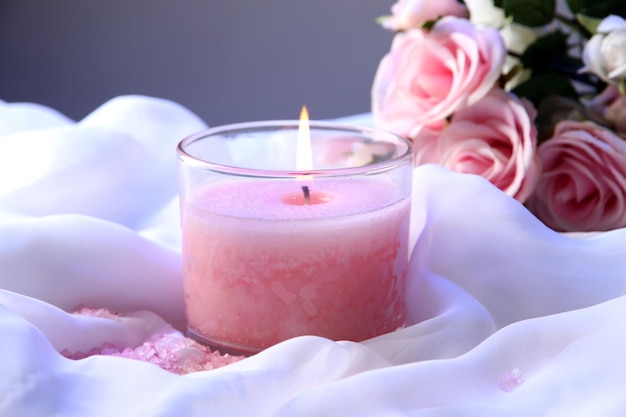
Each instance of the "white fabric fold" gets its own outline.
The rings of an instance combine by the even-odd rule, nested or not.
[[[512,199],[508,199],[481,177],[469,175],[460,176],[444,172],[438,166],[416,170],[416,184],[414,191],[413,227],[419,229],[421,210],[426,212],[426,225],[423,230],[413,231],[414,236],[419,233],[413,256],[419,258],[420,267],[450,279],[473,296],[489,310],[499,327],[520,320],[589,306],[626,293],[626,259],[623,255],[623,244],[626,240],[626,229],[615,230],[587,239],[577,239],[559,234],[547,228],[520,204]],[[420,201],[425,202],[425,207],[419,208]]]
[[[561,235],[546,228],[521,205],[478,177],[452,173],[434,165],[415,168],[411,236],[412,258],[407,292],[410,326],[361,343],[332,341],[310,335],[288,340],[257,355],[219,369],[179,376],[142,361],[98,355],[74,361],[59,354],[64,350],[85,352],[109,342],[135,347],[153,332],[171,325],[184,331],[182,280],[176,178],[175,144],[183,137],[206,126],[198,117],[174,102],[147,97],[125,96],[109,101],[77,124],[45,106],[0,102],[0,310],[0,416],[243,416],[400,415],[423,416],[623,416],[626,409],[626,366],[623,350],[626,340],[626,266],[624,229],[598,234],[582,239]],[[70,312],[80,307],[105,308],[122,313],[122,318],[83,317]]]
[[[69,311],[82,307],[100,308],[105,307],[122,313],[143,310],[153,311],[181,330],[184,326],[180,254],[139,236],[136,232],[114,223],[80,215],[55,215],[38,218],[21,219],[0,223],[0,287],[48,302]]]
[[[206,127],[199,118],[178,104],[163,100],[137,96],[117,97],[104,104],[78,123],[66,122],[60,125],[53,112],[47,117],[41,117],[42,107],[17,104],[13,111],[5,110],[7,117],[17,117],[7,120],[7,129],[15,131],[0,138],[0,210],[16,212],[33,216],[56,214],[83,214],[137,228],[156,211],[176,195],[177,187],[175,145],[185,136]],[[39,120],[36,131],[27,129],[24,120]],[[23,116],[15,115],[20,109]]]

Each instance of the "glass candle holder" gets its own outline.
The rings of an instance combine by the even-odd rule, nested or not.
[[[309,125],[313,166],[304,171],[296,169],[298,121],[272,121],[236,124],[209,129],[185,138],[178,146],[185,300],[189,336],[224,353],[252,354],[287,339],[302,335],[315,335],[337,340],[360,341],[401,328],[405,323],[404,292],[409,260],[408,245],[413,152],[410,142],[391,133],[369,128],[313,121]]]

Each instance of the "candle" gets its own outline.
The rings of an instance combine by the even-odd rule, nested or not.
[[[336,340],[359,341],[395,330],[405,322],[404,288],[408,266],[408,228],[410,201],[410,146],[405,144],[400,156],[391,157],[392,162],[379,162],[358,169],[318,171],[305,175],[300,171],[279,174],[242,168],[246,175],[232,175],[235,168],[227,164],[202,171],[205,177],[198,181],[197,168],[183,164],[181,202],[186,311],[190,336],[224,351],[253,353],[286,339],[301,335],[317,335]],[[363,134],[348,131],[361,143]],[[317,144],[316,150],[321,153],[325,146]],[[345,139],[346,129],[341,127],[341,137]],[[332,145],[333,139],[322,141]]]

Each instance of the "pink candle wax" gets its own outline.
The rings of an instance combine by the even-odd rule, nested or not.
[[[299,181],[218,182],[192,190],[182,208],[186,308],[189,330],[215,345],[242,351],[255,352],[291,337],[310,334],[337,340],[359,341],[395,330],[405,323],[404,289],[408,265],[408,227],[410,199],[406,197],[398,199],[391,183],[370,178],[338,181],[326,180],[309,184],[313,204],[303,204]]]

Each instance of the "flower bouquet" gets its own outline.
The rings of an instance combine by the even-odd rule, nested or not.
[[[398,0],[391,8],[391,15],[378,19],[383,27],[396,33],[389,52],[381,61],[372,85],[372,112],[375,125],[410,138],[414,143],[416,164],[437,163],[457,172],[481,175],[507,194],[521,202],[548,226],[558,231],[600,231],[626,227],[626,20],[626,2],[621,0],[474,0]]]

